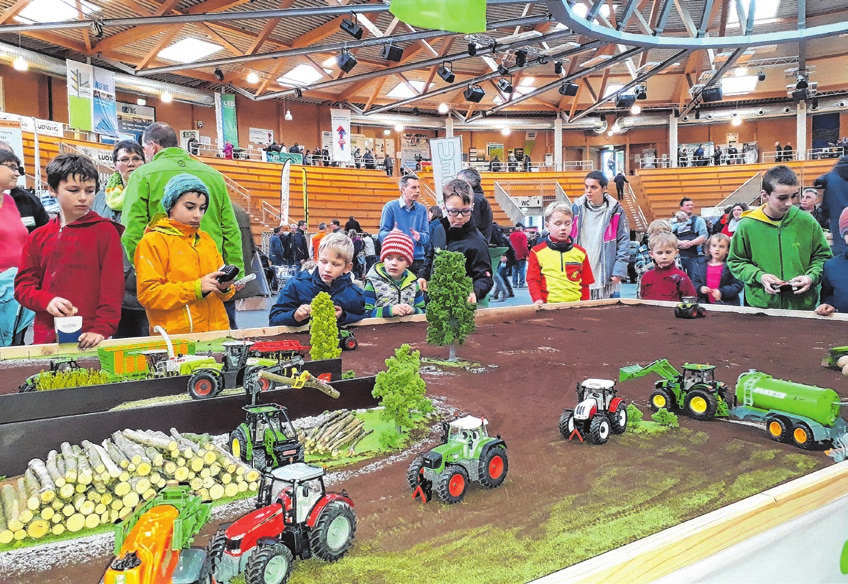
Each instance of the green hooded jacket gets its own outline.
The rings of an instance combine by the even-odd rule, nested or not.
[[[792,206],[782,220],[774,221],[765,215],[762,206],[745,213],[732,239],[727,263],[732,274],[744,283],[746,305],[763,308],[813,310],[816,306],[818,298],[818,288],[822,275],[824,262],[833,256],[821,228],[811,214]],[[761,278],[766,272],[786,281],[804,274],[812,278],[813,283],[807,292],[799,295],[769,294],[762,285]]]
[[[182,148],[172,147],[158,151],[150,162],[133,171],[124,192],[123,214],[120,221],[126,228],[121,240],[129,258],[134,257],[136,247],[151,219],[158,213],[165,212],[161,204],[165,186],[172,177],[181,173],[188,173],[197,177],[205,183],[210,193],[209,204],[200,226],[212,238],[226,263],[239,266],[240,274],[244,274],[244,260],[242,254],[241,235],[222,174],[206,164],[192,158]]]

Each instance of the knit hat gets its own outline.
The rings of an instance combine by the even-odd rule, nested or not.
[[[848,207],[846,207],[840,215],[839,220],[839,232],[840,236],[844,238],[845,235],[848,230]]]
[[[161,205],[168,214],[182,195],[187,192],[196,192],[204,195],[208,205],[209,199],[209,192],[207,186],[198,178],[185,172],[172,177],[165,186],[164,191],[164,195],[161,201]]]
[[[396,229],[390,232],[383,240],[381,250],[380,260],[382,263],[389,254],[396,254],[401,255],[410,265],[413,261],[414,257],[414,245],[412,239],[401,231]]]

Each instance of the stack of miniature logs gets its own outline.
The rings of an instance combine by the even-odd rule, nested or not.
[[[355,448],[362,439],[373,431],[372,430],[364,431],[364,420],[357,418],[354,413],[343,409],[333,413],[322,423],[300,437],[306,454],[318,456],[329,456],[336,458],[342,453],[345,446],[347,456],[354,456]]]
[[[207,501],[258,491],[260,474],[213,443],[208,435],[181,434],[172,428],[170,435],[155,431],[126,430],[115,433],[101,444],[84,441],[78,446],[63,442],[60,451],[50,450],[45,461],[38,459],[31,460],[24,475],[4,482],[0,488],[0,544],[27,539],[39,539],[49,534],[60,535],[66,531],[73,533],[122,520],[132,513],[140,501],[150,500],[170,480],[188,483],[195,494]]]

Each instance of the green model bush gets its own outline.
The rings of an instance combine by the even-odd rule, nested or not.
[[[475,305],[468,303],[468,299],[473,290],[472,279],[465,274],[465,257],[462,253],[440,250],[435,255],[433,265],[433,274],[428,286],[429,302],[427,306],[426,319],[428,323],[427,336],[427,344],[450,347],[449,361],[456,361],[456,345],[463,344],[467,336],[475,331]]]
[[[89,369],[76,369],[74,370],[59,371],[53,374],[46,373],[39,376],[36,382],[36,389],[39,391],[44,391],[104,384],[113,382],[110,375],[99,370]]]
[[[334,305],[330,295],[325,292],[321,292],[311,301],[310,340],[311,345],[310,356],[312,360],[334,359],[340,356],[342,350],[339,346],[339,336],[337,322],[334,309]]]
[[[660,408],[657,412],[652,415],[652,420],[658,424],[664,426],[671,428],[678,428],[679,424],[677,415],[669,411],[665,408]]]
[[[637,430],[642,423],[643,419],[643,414],[632,402],[626,408],[628,424],[628,428],[632,430]]]
[[[396,436],[387,436],[387,443],[398,445],[402,440],[402,432],[413,428],[412,413],[427,414],[434,410],[431,402],[426,396],[426,384],[420,374],[420,351],[412,351],[409,345],[404,344],[395,351],[395,356],[386,360],[387,369],[377,374],[375,386],[372,395],[380,400],[383,411],[381,415],[382,419],[393,424],[396,430]]]

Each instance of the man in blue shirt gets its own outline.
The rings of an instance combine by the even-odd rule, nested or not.
[[[399,182],[401,195],[398,199],[387,202],[382,211],[380,225],[379,238],[381,242],[392,229],[398,229],[412,238],[414,245],[414,260],[409,270],[416,275],[423,264],[425,252],[425,245],[429,242],[428,213],[427,208],[417,201],[420,195],[420,184],[417,176],[412,175],[402,176]]]

